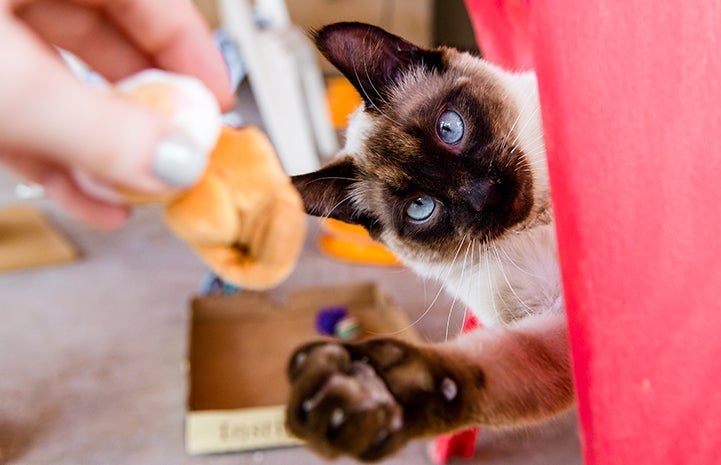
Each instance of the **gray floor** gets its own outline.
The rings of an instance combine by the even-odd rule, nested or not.
[[[0,275],[0,463],[69,465],[130,464],[146,465],[175,464],[239,465],[246,464],[320,464],[325,462],[301,448],[197,457],[188,456],[183,450],[183,421],[186,385],[182,369],[187,340],[187,304],[206,272],[190,251],[164,228],[157,207],[139,208],[127,228],[111,233],[96,232],[70,218],[48,200],[34,202],[81,251],[81,259],[75,263]],[[323,257],[314,246],[317,224],[311,220],[310,234],[297,270],[278,292],[306,286],[375,280],[414,320],[430,309],[417,323],[417,330],[428,340],[444,339],[448,320],[451,334],[457,333],[462,309],[457,304],[450,318],[451,300],[443,294],[436,300],[440,284],[422,281],[407,271],[348,265]],[[473,462],[486,464],[569,465],[581,463],[575,423],[571,418],[543,430],[498,433],[483,430]],[[428,464],[425,441],[416,441],[385,464]],[[16,179],[0,169],[0,206],[17,202],[13,194]]]

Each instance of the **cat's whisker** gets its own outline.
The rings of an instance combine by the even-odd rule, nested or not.
[[[525,146],[522,147],[522,151],[519,155],[518,159],[524,159],[529,160],[533,159],[537,160],[541,158],[545,160],[545,156],[546,152],[545,144],[542,138],[534,141],[524,141]]]
[[[516,134],[516,136],[511,144],[515,146],[518,142],[519,139],[523,133],[523,132],[527,127],[534,119],[540,108],[541,107],[537,105],[533,110],[530,115],[528,115],[527,119],[523,126],[519,130]]]
[[[511,127],[502,142],[502,146],[510,146],[506,144],[513,133],[521,118],[526,112],[527,106],[533,103],[535,99],[531,98],[533,93],[532,87],[528,87],[521,99],[521,106],[518,110],[518,113]],[[525,124],[516,134],[514,141],[510,145],[512,148],[511,153],[515,152],[517,141],[525,128]],[[512,93],[510,87],[505,90],[506,97],[510,100],[512,97]],[[533,113],[529,119],[529,120],[533,117]]]
[[[512,258],[505,249],[504,247],[500,247],[500,250],[508,261],[510,263],[519,271],[535,278],[541,279],[543,277],[536,274],[532,273],[528,270],[518,265]]]
[[[522,99],[522,106],[519,110],[514,121],[511,126],[506,135],[502,141],[501,146],[506,146],[506,144],[522,115],[524,110],[527,103],[526,100],[528,99]],[[504,90],[504,100],[508,100],[512,99],[512,90],[507,86]]]
[[[397,126],[401,126],[401,124],[396,120],[388,115],[387,112],[382,111],[380,107],[374,103],[371,103],[376,110],[380,115],[382,117]],[[371,86],[379,96],[375,99],[384,105],[388,106],[387,100],[383,98],[375,87],[371,81]],[[374,101],[364,87],[362,83],[360,83],[360,86],[364,95],[368,98],[369,102],[374,102]]]
[[[545,147],[540,147],[532,151],[527,152],[524,154],[527,158],[530,157],[535,157],[543,155],[547,154],[546,153],[546,151]],[[537,161],[541,161],[540,158],[539,160],[535,160]],[[545,161],[545,160],[546,159],[542,160]]]
[[[488,246],[489,245],[485,244],[485,264],[486,272],[488,280],[488,288],[491,292],[491,296],[490,301],[492,309],[498,321],[502,321],[502,319],[495,302],[494,296],[497,294],[495,288],[491,272],[490,261],[490,255],[488,250]],[[479,246],[479,254],[483,253],[481,249],[485,243],[480,243]]]
[[[509,305],[509,304],[504,297],[501,286],[499,284],[499,288],[496,292],[494,289],[493,295],[497,297],[497,300],[504,312],[504,313],[508,313],[509,309],[513,309],[513,305]],[[490,243],[486,250],[487,254],[487,258],[490,262],[491,256],[492,247],[496,247],[494,243]],[[502,264],[494,252],[494,261],[497,265],[501,273],[505,274],[502,268]],[[495,275],[498,273],[494,273],[494,277]]]
[[[545,149],[541,148],[534,152],[524,153],[524,156],[508,160],[506,167],[509,168],[513,168],[515,172],[518,172],[525,168],[526,169],[541,165],[545,165],[547,162],[545,155]]]
[[[344,197],[323,215],[319,218],[325,219],[329,219],[334,212],[344,203],[360,196],[365,192],[368,192],[368,189],[359,188],[355,188],[349,193]]]
[[[509,279],[506,272],[497,247],[496,244],[492,244],[493,246],[494,253],[498,262],[498,266],[507,285],[512,294],[525,310],[527,315],[532,315],[533,311],[517,293],[514,288]]]
[[[474,237],[471,241],[471,268],[475,270],[475,269],[479,269],[478,268],[474,262],[475,259],[474,254],[476,251],[476,238]],[[471,285],[473,285],[473,274],[471,273],[470,272],[468,277],[471,281]]]
[[[478,270],[480,266],[480,256],[477,264],[475,261],[475,256],[474,258],[476,240],[477,239],[473,238],[471,246],[471,261],[470,259],[472,270]],[[471,281],[470,282],[470,286],[477,288],[480,290],[481,286],[475,285],[475,279],[477,279],[475,273],[471,273],[469,277]],[[476,311],[478,309],[469,309],[472,311]],[[464,310],[468,311],[468,308]],[[464,317],[465,320],[465,314]]]
[[[432,301],[421,315],[405,327],[392,332],[380,333],[376,333],[370,332],[371,335],[384,336],[391,336],[399,334],[416,325],[427,315],[438,300],[445,287],[445,283],[453,270],[454,265],[462,248],[462,241],[458,247],[452,261],[448,267],[448,269],[440,283],[439,289]]]
[[[445,341],[448,341],[450,329],[450,324],[453,313],[454,307],[458,298],[455,292],[454,295],[446,322]],[[461,274],[459,280],[461,282],[463,282],[466,269],[466,265],[471,244],[470,242],[466,247],[463,263],[461,269]],[[468,238],[468,233],[466,233],[461,241],[461,246],[465,243]]]
[[[327,177],[320,177],[312,179],[308,181],[304,181],[302,185],[309,185],[316,182],[322,181],[335,180],[352,181],[356,181],[358,180],[354,178],[342,177],[329,176]]]
[[[379,100],[383,103],[385,103],[381,95],[373,85],[373,90],[375,90],[376,96],[378,98],[374,98],[366,89],[359,75],[358,68],[354,66],[353,68],[353,72],[360,89],[362,95],[367,101],[370,104],[380,112],[380,108],[373,102]],[[364,62],[362,66],[366,73],[364,73],[370,82],[370,77]]]
[[[356,80],[361,88],[362,93],[367,99],[369,103],[372,103],[374,100],[369,93],[365,89],[361,80],[354,62],[353,71],[355,75]],[[368,33],[363,39],[363,48],[366,49],[371,50],[374,48],[378,50],[379,44],[369,44],[370,37]],[[365,56],[364,54],[361,58],[360,64],[365,72],[366,78],[370,78],[369,74],[367,70],[367,64],[364,60]],[[372,52],[368,55],[373,56],[376,54]]]
[[[530,169],[534,169],[538,167],[543,168],[547,166],[547,164],[545,160],[538,160],[536,161],[527,163],[518,167],[518,171],[522,170],[523,168]]]
[[[523,113],[524,108],[522,108],[521,108],[513,123],[501,144],[501,146],[508,146],[506,145],[516,126],[520,120]],[[524,100],[524,107],[525,107],[526,102]],[[510,94],[510,91],[507,92]],[[515,149],[515,146],[512,148]],[[512,146],[515,144],[511,144]]]
[[[352,192],[351,194],[349,194],[338,202],[330,209],[328,210],[326,214],[321,217],[323,219],[329,219],[336,209],[338,208],[344,203],[350,200],[355,196]]]
[[[474,238],[472,245],[472,257],[473,262],[474,270],[476,270],[474,277],[473,276],[474,281],[482,279],[482,271],[483,269],[481,249],[483,241],[482,239]],[[476,289],[477,294],[474,299],[475,302],[482,302],[483,286],[479,283],[471,282],[472,289]],[[475,251],[478,250],[478,257],[474,258]],[[483,309],[475,309],[474,310],[480,311]]]
[[[525,142],[529,145],[532,145],[539,142],[540,141],[544,140],[545,136],[542,132],[539,132],[534,138],[530,139],[527,141]]]
[[[487,261],[493,259],[496,265],[493,269],[499,271],[504,278],[508,286],[510,286],[510,284],[504,269],[503,263],[498,254],[495,242],[489,242],[486,247]],[[498,282],[494,279],[494,281],[497,285],[498,289],[494,289],[492,295],[497,297],[498,302],[503,310],[503,314],[514,313],[515,306],[512,301],[510,305],[504,296],[504,293],[502,288],[502,284]],[[495,279],[499,273],[495,272],[494,277]],[[491,252],[493,252],[493,256],[491,256]]]
[[[358,82],[360,89],[360,90],[363,95],[367,100],[369,104],[373,106],[376,110],[378,110],[381,115],[383,115],[383,114],[378,107],[378,106],[373,103],[373,99],[369,93],[368,93],[363,84],[358,74],[357,69],[354,68],[354,72],[356,79]]]
[[[528,169],[529,165],[527,163],[525,157],[518,156],[513,158],[508,158],[505,165],[505,169],[513,169],[514,173],[518,173],[523,170]]]
[[[388,101],[375,85],[368,72],[367,67],[365,67],[365,73],[371,86],[371,88],[374,92],[378,98],[378,101],[382,104],[386,105],[389,103]],[[376,107],[379,111],[380,113],[380,108]]]
[[[358,70],[354,65],[353,70],[357,82],[358,82],[361,92],[368,102],[370,104],[375,108],[382,117],[395,124],[398,125],[399,123],[381,110],[380,106],[373,102],[378,102],[384,105],[388,106],[388,101],[375,86],[368,71],[368,68],[365,63],[362,63],[362,68],[367,79],[367,82],[370,83],[371,87],[375,94],[375,98],[370,94],[363,84],[363,82],[360,78]]]
[[[541,143],[538,147],[533,147],[525,151],[523,154],[525,158],[534,158],[538,159],[542,158],[545,162],[546,147]],[[532,143],[528,145],[533,145]]]
[[[485,305],[484,297],[484,292],[488,287],[481,284],[483,277],[484,268],[485,268],[487,272],[487,267],[484,267],[482,251],[483,247],[484,239],[474,240],[474,251],[477,250],[478,254],[477,261],[475,266],[478,283],[475,287],[477,295],[474,301],[481,305]],[[485,312],[485,309],[478,309],[478,311]]]
[[[516,163],[517,166],[524,167],[522,166],[532,167],[542,165],[544,165],[548,162],[544,159],[538,159],[536,160],[521,160]]]

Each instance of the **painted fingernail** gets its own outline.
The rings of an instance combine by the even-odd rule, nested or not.
[[[176,135],[170,135],[160,141],[156,147],[152,166],[153,172],[158,179],[173,187],[188,187],[192,185],[200,178],[204,171],[207,163],[207,155],[200,150],[186,138]]]

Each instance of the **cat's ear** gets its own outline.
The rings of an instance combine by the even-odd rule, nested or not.
[[[413,67],[420,66],[432,70],[442,70],[444,66],[443,53],[437,50],[426,50],[414,45],[399,37],[372,25],[354,22],[342,22],[326,26],[315,32],[314,37],[316,45],[323,55],[351,82],[361,95],[368,108],[381,108],[386,100],[386,94],[402,73]]]
[[[306,174],[293,176],[292,181],[302,198],[306,210],[310,215],[337,219],[352,224],[358,224],[368,227],[369,218],[357,209],[352,194],[355,183],[359,181],[357,165],[352,157],[347,156],[329,164],[317,171]]]

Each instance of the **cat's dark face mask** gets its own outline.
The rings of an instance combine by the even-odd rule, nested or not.
[[[293,182],[300,192],[309,214],[334,218],[366,227],[374,237],[396,248],[402,244],[425,248],[445,258],[457,251],[459,242],[470,237],[482,241],[493,240],[527,219],[533,208],[533,176],[521,149],[515,145],[509,131],[513,111],[502,86],[486,72],[453,63],[461,54],[446,48],[426,50],[373,26],[357,23],[337,23],[319,30],[314,36],[318,48],[350,81],[363,98],[363,121],[354,123],[363,127],[360,153],[349,153],[316,172],[293,177]]]

